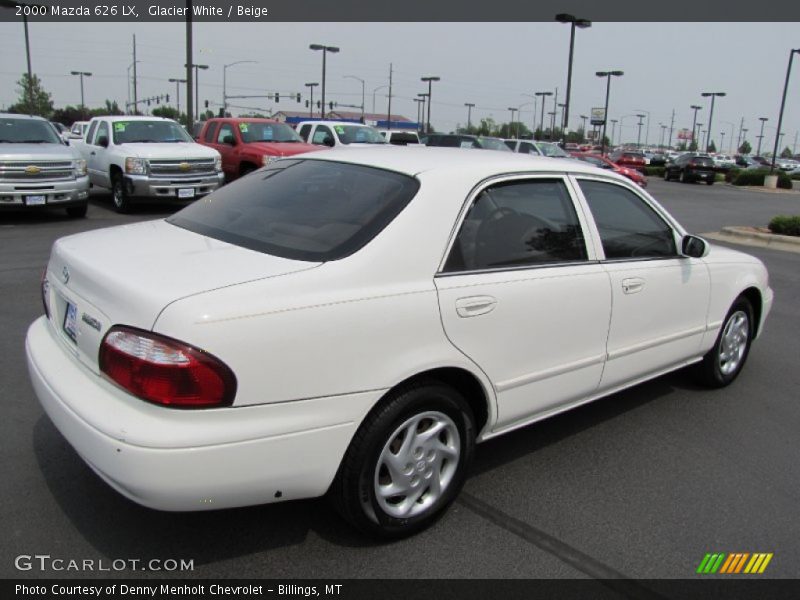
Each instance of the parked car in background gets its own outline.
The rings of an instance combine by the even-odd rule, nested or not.
[[[207,120],[198,137],[198,143],[218,151],[222,158],[222,167],[227,180],[231,181],[280,158],[319,150],[320,147],[305,143],[295,130],[285,124],[274,120],[255,118],[213,118]]]
[[[654,167],[663,166],[666,164],[666,160],[667,158],[665,154],[661,152],[655,152],[651,151],[651,152],[646,153],[647,160],[647,164]]]
[[[511,152],[511,149],[504,143],[502,139],[486,136],[479,136],[464,134],[448,134],[432,133],[423,135],[421,138],[422,143],[428,146],[449,147],[468,149],[481,149],[496,150],[506,152]]]
[[[69,140],[70,132],[68,128],[63,124],[59,122],[55,121],[49,121],[55,128],[60,138],[65,144],[69,144]]]
[[[104,116],[91,119],[85,140],[72,142],[88,162],[88,174],[93,185],[111,189],[114,206],[118,212],[127,212],[135,202],[146,200],[188,200],[202,197],[215,190],[224,182],[220,152],[194,142],[185,129],[173,120],[156,117],[138,116]]]
[[[508,148],[514,152],[539,156],[542,155],[535,142],[531,140],[509,139],[503,139],[504,142]]]
[[[611,161],[618,165],[637,170],[643,173],[646,165],[644,154],[640,151],[619,149],[611,152],[608,157]]]
[[[381,134],[387,142],[393,145],[399,145],[403,146],[410,145],[421,145],[420,139],[418,133],[412,130],[380,130]]]
[[[71,127],[69,136],[70,140],[79,140],[84,139],[89,123],[89,121],[75,121]]]
[[[736,166],[736,161],[732,156],[724,154],[717,154],[713,156],[714,166],[719,170],[728,170]]]
[[[557,143],[551,142],[536,141],[535,144],[542,156],[554,158],[564,158],[571,159],[572,155],[564,151]]]
[[[377,128],[357,123],[341,121],[305,121],[297,124],[296,130],[303,141],[318,146],[334,147],[343,145],[364,144],[388,144]]]
[[[676,179],[684,183],[688,183],[696,181],[702,181],[709,185],[713,185],[716,177],[716,172],[713,159],[708,154],[686,153],[665,167],[664,176],[665,181]]]
[[[647,187],[647,179],[643,174],[636,170],[621,166],[614,163],[607,157],[592,153],[587,153],[573,152],[572,156],[580,160],[588,163],[605,170],[610,170],[627,178],[642,187]]]
[[[40,117],[6,113],[0,113],[0,209],[13,208],[64,208],[70,217],[84,217],[87,212],[89,188],[89,180],[87,174],[87,163],[76,149],[66,145],[57,133],[53,124]]]
[[[760,336],[774,300],[766,268],[757,258],[693,237],[645,192],[622,177],[577,161],[561,161],[501,152],[363,147],[306,154],[273,162],[257,175],[242,178],[168,218],[71,235],[54,243],[41,286],[45,314],[29,327],[25,348],[32,387],[53,424],[94,472],[132,502],[167,511],[202,511],[328,495],[346,520],[374,537],[399,538],[429,527],[454,501],[469,474],[476,444],[689,365],[703,384],[718,388],[731,384],[744,368],[752,342]],[[101,514],[108,495],[91,493],[89,485],[79,497]],[[85,486],[84,476],[70,485]]]

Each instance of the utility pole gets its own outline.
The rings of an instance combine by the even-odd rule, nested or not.
[[[136,37],[133,33],[133,100],[134,114],[136,114],[138,105],[137,80],[137,69],[136,46]]]
[[[669,149],[672,149],[672,141],[674,125],[675,113],[675,111],[673,107],[672,112],[669,133],[668,145]]]
[[[738,153],[738,150],[741,145],[741,140],[744,122],[744,117],[742,117],[740,123],[739,132],[737,136],[736,152]]]
[[[309,117],[313,119],[313,91],[314,87],[318,86],[320,84],[317,82],[309,82],[304,85],[310,89],[309,113]],[[362,114],[363,116],[363,109]]]
[[[193,61],[192,15],[192,0],[186,0],[186,60],[187,100],[187,128],[191,133],[194,123],[193,105],[194,101],[193,94],[193,75],[192,71]]]
[[[387,115],[387,129],[391,130],[391,110],[392,88],[392,84],[393,66],[390,62],[389,79],[389,85]]]
[[[467,103],[463,104],[468,108],[468,120],[467,131],[469,132],[471,128],[471,111],[474,106],[475,108],[475,103]]]
[[[696,139],[696,133],[695,133],[697,126],[697,121],[696,119],[698,110],[702,109],[702,106],[696,105],[691,105],[690,108],[694,111],[693,120],[692,135],[691,140],[695,147],[695,151],[699,150]]]

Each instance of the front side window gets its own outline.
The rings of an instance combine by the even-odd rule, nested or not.
[[[586,180],[580,180],[580,187],[589,206],[599,233],[604,251],[607,259],[634,259],[676,256],[677,252],[672,228],[640,197],[622,186],[610,183]]]
[[[91,144],[94,140],[94,133],[97,127],[98,123],[98,121],[92,121],[89,128],[86,138],[86,142]]]
[[[383,230],[405,207],[420,187],[418,180],[407,175],[366,166],[319,160],[294,160],[284,159],[215,191],[208,201],[195,203],[166,220],[175,225],[235,245],[280,257],[317,262],[340,259],[360,249]]]
[[[107,122],[101,121],[98,126],[95,140],[94,145],[99,145],[99,141],[101,137],[105,136],[107,141],[109,136],[108,126]]]
[[[237,123],[243,143],[271,142],[294,143],[303,141],[299,136],[290,126],[280,123],[267,123],[255,121]]]
[[[445,265],[444,272],[453,272],[527,266],[588,260],[583,235],[572,200],[563,181],[559,179],[538,179],[501,183],[487,188],[478,195],[465,217]]]
[[[222,144],[229,143],[231,137],[234,141],[235,138],[232,126],[226,123],[220,126],[218,135],[217,136],[217,144]],[[228,142],[225,142],[227,138]]]
[[[331,131],[325,126],[318,126],[313,134],[312,140],[312,144],[319,145],[327,145],[332,143],[334,139]]]

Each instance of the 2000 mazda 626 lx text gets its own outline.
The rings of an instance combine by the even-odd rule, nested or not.
[[[204,510],[329,495],[345,518],[364,531],[388,537],[406,536],[430,524],[456,496],[465,480],[476,443],[690,364],[702,381],[712,386],[727,386],[739,373],[773,303],[766,270],[759,260],[690,235],[644,191],[621,177],[577,161],[455,149],[384,147],[334,150],[279,160],[164,219],[93,231],[57,240],[41,285],[46,315],[31,324],[26,345],[31,380],[47,415],[85,461],[112,487],[139,504],[169,511]]]

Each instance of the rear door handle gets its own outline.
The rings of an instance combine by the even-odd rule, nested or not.
[[[494,310],[497,304],[497,299],[490,296],[474,296],[457,299],[455,304],[457,314],[461,317],[471,317],[486,314]]]
[[[640,292],[644,288],[645,284],[645,280],[640,278],[628,278],[622,280],[622,288],[625,294],[632,294]]]
[[[90,154],[91,156],[95,156],[96,154],[95,150],[94,152],[93,150]]]

